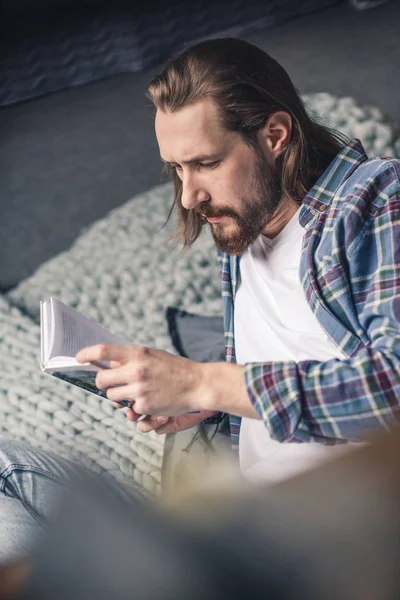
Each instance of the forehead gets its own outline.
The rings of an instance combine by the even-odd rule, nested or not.
[[[209,99],[203,99],[192,104],[186,106],[172,113],[157,110],[155,121],[155,128],[161,156],[166,160],[172,162],[179,162],[196,153],[210,153],[223,144],[230,132],[224,131],[219,122],[216,105]]]

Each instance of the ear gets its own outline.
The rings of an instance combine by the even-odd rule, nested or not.
[[[270,115],[262,129],[258,131],[257,135],[260,146],[268,159],[273,163],[274,163],[291,139],[292,127],[292,119],[289,113],[281,110]]]

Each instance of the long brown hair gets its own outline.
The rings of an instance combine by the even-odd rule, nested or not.
[[[221,125],[226,129],[241,134],[245,142],[253,147],[257,145],[257,133],[264,125],[270,114],[279,111],[286,111],[292,118],[292,132],[290,141],[280,156],[278,165],[281,171],[283,193],[299,203],[318,177],[348,140],[343,135],[320,124],[310,118],[306,111],[302,100],[285,70],[274,59],[261,49],[247,42],[233,38],[221,38],[203,42],[191,47],[167,63],[163,72],[152,80],[148,87],[148,96],[156,109],[166,112],[174,112],[186,105],[206,97],[212,99],[217,107]],[[192,210],[185,209],[181,203],[182,183],[178,175],[173,172],[175,187],[175,200],[168,217],[172,214],[174,207],[179,211],[177,237],[182,240],[184,246],[189,246],[197,239],[204,224],[203,219]]]

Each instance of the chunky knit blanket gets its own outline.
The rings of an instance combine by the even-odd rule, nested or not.
[[[30,442],[73,459],[100,472],[108,472],[127,484],[135,482],[156,494],[160,492],[164,439],[154,434],[143,435],[108,401],[41,373],[39,366],[39,301],[54,296],[92,318],[114,333],[128,338],[135,342],[174,352],[168,332],[165,316],[166,306],[172,305],[200,314],[217,315],[222,313],[219,278],[212,238],[205,232],[191,250],[184,252],[171,241],[173,223],[163,228],[172,200],[173,192],[171,184],[167,183],[134,198],[83,232],[70,249],[45,263],[38,270],[5,297],[0,298],[0,437],[8,436]],[[360,138],[370,155],[400,156],[400,141],[393,126],[387,123],[378,109],[358,106],[351,98],[339,98],[320,93],[306,98],[309,108],[351,136]]]

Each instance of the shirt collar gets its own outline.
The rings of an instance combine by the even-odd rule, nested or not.
[[[342,149],[319,178],[303,199],[299,215],[299,221],[302,226],[306,227],[314,217],[327,210],[334,196],[337,192],[339,188],[358,166],[368,158],[360,140],[354,139]]]

